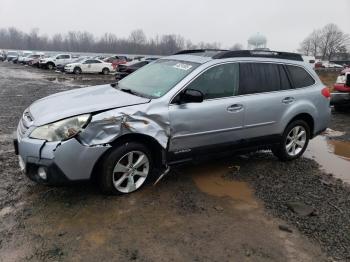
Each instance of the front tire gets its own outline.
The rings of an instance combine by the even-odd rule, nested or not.
[[[310,136],[310,129],[308,125],[305,121],[301,120],[296,120],[289,124],[285,130],[283,134],[282,138],[279,144],[272,149],[273,154],[282,161],[288,161],[293,160],[299,158],[303,154],[306,149],[309,142]]]
[[[153,162],[151,154],[147,147],[142,144],[133,142],[127,142],[117,147],[110,152],[104,158],[101,167],[100,186],[102,191],[107,194],[117,195],[131,193],[141,188],[150,179],[153,166]]]
[[[77,75],[80,75],[82,72],[81,68],[77,67],[75,69],[74,67],[73,73]]]
[[[104,68],[102,71],[103,76],[104,75],[108,75],[110,72],[111,71],[107,68]]]

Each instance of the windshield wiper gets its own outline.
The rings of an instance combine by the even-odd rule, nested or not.
[[[130,93],[130,94],[146,98],[150,98],[150,97],[146,95],[133,90],[128,88],[120,88],[118,89],[124,92],[129,93]]]

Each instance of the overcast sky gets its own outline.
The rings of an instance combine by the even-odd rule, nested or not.
[[[228,48],[237,42],[242,43],[246,48],[248,37],[258,32],[266,36],[268,40],[268,47],[275,50],[295,51],[298,47],[300,42],[314,29],[322,27],[328,23],[336,23],[345,33],[350,33],[350,0],[211,0],[97,0],[59,0],[55,1],[45,0],[0,0],[0,28],[13,26],[28,32],[33,28],[39,28],[41,33],[49,35],[59,32],[65,33],[70,30],[86,30],[100,37],[105,32],[111,32],[121,37],[127,37],[133,29],[143,29],[147,36],[154,36],[158,34],[179,34],[195,43],[202,41],[207,42],[221,42],[223,48]]]

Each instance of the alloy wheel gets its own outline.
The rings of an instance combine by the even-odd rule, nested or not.
[[[149,173],[150,167],[150,162],[146,154],[140,151],[131,151],[126,154],[122,157],[120,159],[115,166],[113,170],[113,184],[115,188],[119,191],[123,193],[129,193],[134,191],[141,187],[145,181]]]
[[[304,148],[306,144],[307,136],[307,135],[306,131],[304,127],[300,125],[297,125],[289,132],[286,138],[285,148],[288,155],[291,156],[295,156],[299,154]]]

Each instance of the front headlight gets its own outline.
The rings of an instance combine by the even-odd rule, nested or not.
[[[83,127],[85,127],[90,118],[90,114],[81,115],[73,117],[62,120],[49,124],[35,128],[30,135],[31,138],[46,140],[50,142],[55,141],[67,140],[67,139],[71,138],[77,134],[81,131]]]

